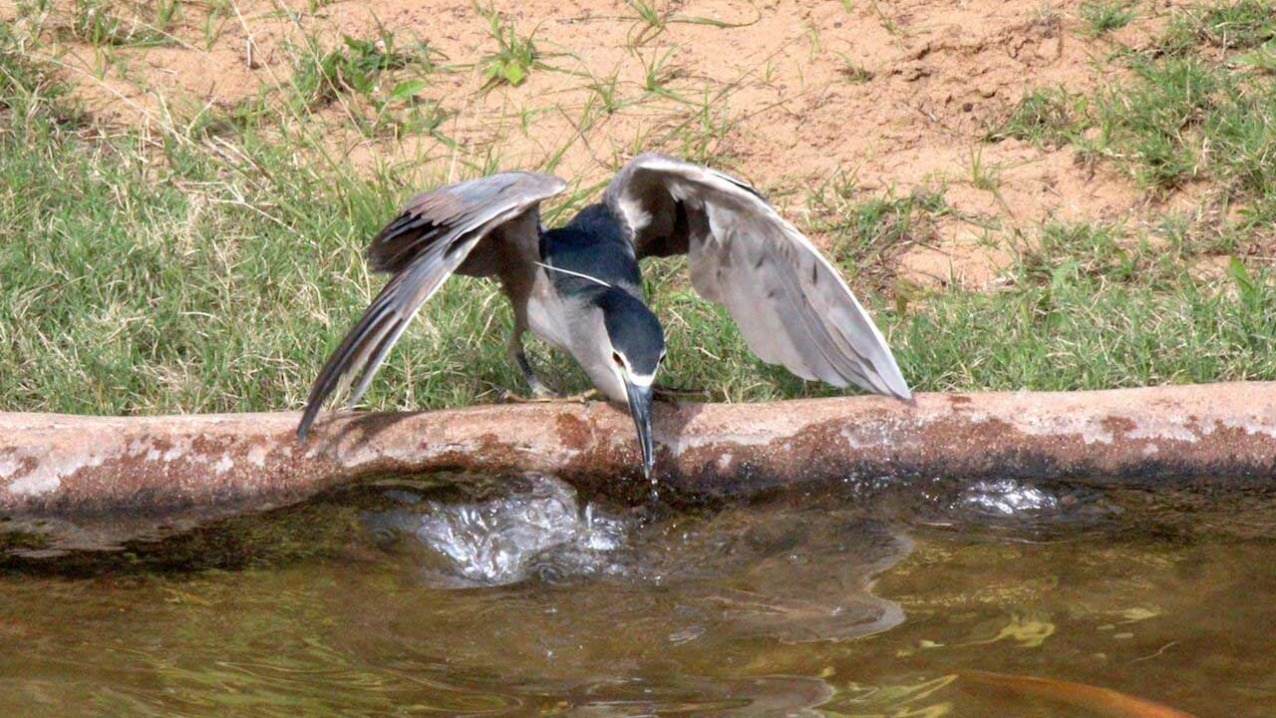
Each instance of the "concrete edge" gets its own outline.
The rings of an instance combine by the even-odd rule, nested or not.
[[[1226,485],[1271,485],[1276,474],[1276,381],[1060,393],[919,394],[911,405],[880,397],[863,396],[756,404],[685,404],[656,407],[657,470],[664,495],[688,501],[716,500],[806,484],[836,482],[848,477],[1010,476],[1148,485],[1169,481],[1202,481]],[[323,416],[306,446],[294,438],[298,412],[117,418],[0,412],[0,512],[11,517],[123,514],[165,516],[200,510],[220,515],[264,509],[298,501],[327,488],[370,476],[456,469],[484,472],[541,471],[558,474],[589,496],[605,495],[625,501],[643,500],[650,488],[640,475],[632,422],[623,408],[603,403],[487,406],[410,414],[349,413]]]

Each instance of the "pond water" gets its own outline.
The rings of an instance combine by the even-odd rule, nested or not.
[[[917,716],[1110,716],[1276,717],[1276,497],[1259,493],[1109,491],[986,480],[954,488],[858,483],[817,495],[794,494],[694,512],[581,503],[566,485],[543,475],[496,479],[438,476],[370,483],[251,519],[237,519],[165,541],[102,555],[0,560],[0,716]]]

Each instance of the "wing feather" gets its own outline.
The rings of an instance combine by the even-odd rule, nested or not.
[[[465,261],[475,247],[487,237],[517,235],[514,241],[538,243],[538,209],[540,202],[561,192],[565,187],[563,180],[550,175],[515,172],[498,174],[429,191],[411,199],[399,216],[379,232],[368,248],[368,260],[374,270],[395,273],[325,363],[311,389],[298,430],[298,439],[304,441],[324,401],[334,392],[344,394],[352,382],[358,380],[346,403],[353,404],[362,396],[383,361],[420,308]]]
[[[854,383],[868,390],[909,399],[910,391],[882,334],[832,264],[790,223],[779,216],[763,196],[745,182],[717,171],[656,154],[643,154],[628,163],[608,187],[605,200],[625,221],[640,257],[687,252],[693,286],[702,296],[725,305],[752,351],[766,362],[781,364],[799,376],[841,386]]]

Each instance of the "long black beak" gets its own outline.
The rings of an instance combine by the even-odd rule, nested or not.
[[[629,408],[634,419],[642,452],[644,475],[648,480],[652,480],[654,465],[654,454],[651,424],[651,411],[653,390],[651,385],[639,386],[625,379]]]

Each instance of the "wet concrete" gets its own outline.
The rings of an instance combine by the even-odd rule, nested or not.
[[[851,477],[926,478],[1026,477],[1112,484],[1209,483],[1223,487],[1270,486],[1276,473],[1276,383],[1234,383],[1074,393],[922,394],[911,404],[868,396],[758,404],[685,404],[656,407],[657,471],[663,496],[674,501],[710,501],[749,496],[801,482],[817,487]],[[0,512],[12,519],[116,515],[174,517],[262,510],[301,500],[331,486],[368,477],[451,469],[483,472],[546,471],[567,479],[587,496],[605,495],[624,501],[642,501],[651,489],[641,474],[632,421],[624,408],[601,402],[486,406],[426,413],[382,414],[352,413],[323,415],[305,446],[295,442],[296,413],[113,418],[38,414],[0,414]]]

